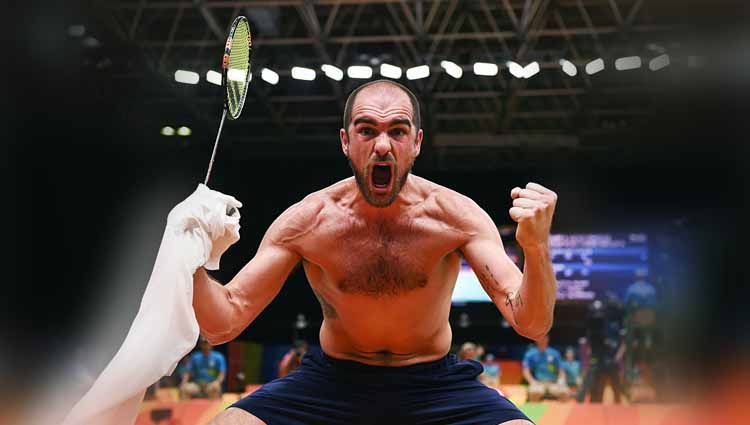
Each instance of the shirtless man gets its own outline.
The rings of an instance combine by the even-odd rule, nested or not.
[[[516,237],[526,256],[523,275],[505,253],[497,229],[488,215],[470,198],[410,173],[415,158],[419,155],[422,139],[418,101],[408,89],[391,81],[379,80],[361,86],[349,96],[340,135],[341,147],[355,175],[312,194],[283,212],[268,229],[254,258],[225,286],[213,280],[200,268],[195,274],[193,303],[202,334],[213,344],[226,343],[239,335],[278,294],[289,274],[300,261],[325,316],[320,331],[321,350],[310,350],[296,372],[270,383],[233,405],[213,420],[212,425],[299,424],[529,424],[528,418],[506,399],[476,379],[483,369],[473,360],[459,361],[449,353],[452,336],[449,320],[452,293],[463,255],[477,274],[482,285],[506,320],[523,336],[534,339],[545,335],[551,326],[557,286],[548,250],[548,237],[556,201],[555,193],[535,183],[512,189],[510,216],[518,223]]]

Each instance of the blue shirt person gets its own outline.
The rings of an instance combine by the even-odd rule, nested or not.
[[[566,382],[568,386],[580,386],[581,374],[581,369],[580,362],[575,359],[575,352],[572,347],[568,347],[565,352],[565,359],[561,363],[561,368],[564,370],[566,378]]]
[[[529,383],[528,394],[528,401],[538,401],[547,396],[560,400],[566,400],[569,396],[569,391],[565,382],[564,376],[564,372],[561,366],[562,359],[560,353],[555,349],[549,346],[549,337],[546,335],[536,341],[536,346],[531,348],[526,352],[522,363],[523,367],[523,375]]]
[[[560,374],[562,357],[559,352],[555,349],[551,347],[547,347],[541,351],[538,347],[532,347],[525,353],[523,361],[523,368],[529,370],[534,381],[554,382],[558,381]]]
[[[212,350],[212,345],[206,340],[202,338],[199,341],[200,350],[192,354],[182,376],[182,382],[180,386],[181,398],[188,398],[201,397],[218,398],[221,396],[221,386],[226,374],[226,362],[224,356],[219,352]]]
[[[189,370],[195,382],[202,383],[209,383],[214,381],[221,375],[226,375],[226,364],[224,356],[219,352],[211,350],[207,353],[200,351],[193,353],[190,358],[190,366]]]
[[[649,273],[644,269],[639,269],[635,271],[636,280],[626,289],[625,300],[625,305],[629,307],[647,307],[654,308],[657,302],[657,297],[655,287],[645,279]]]
[[[501,369],[499,363],[495,359],[494,354],[488,353],[482,362],[483,368],[483,372],[479,378],[481,382],[490,387],[499,388],[500,384]]]

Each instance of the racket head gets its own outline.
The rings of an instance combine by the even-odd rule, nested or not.
[[[224,98],[224,108],[228,111],[227,116],[232,120],[238,119],[243,109],[250,80],[250,73],[252,46],[251,32],[247,18],[243,16],[237,16],[233,22],[229,32],[222,61]]]

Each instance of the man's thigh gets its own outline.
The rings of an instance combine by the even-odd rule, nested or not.
[[[263,421],[246,411],[238,408],[230,407],[214,418],[208,425],[267,425]]]

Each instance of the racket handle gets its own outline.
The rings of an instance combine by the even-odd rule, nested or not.
[[[227,111],[226,107],[225,107],[222,114],[213,149],[209,163],[208,168],[204,182],[207,187],[209,181],[218,146],[219,141],[223,127],[224,122],[226,117]]]

